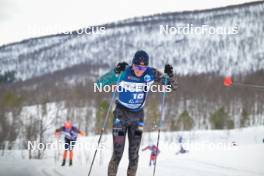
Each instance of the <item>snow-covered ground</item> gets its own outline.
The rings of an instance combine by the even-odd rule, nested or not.
[[[168,132],[162,132],[160,147],[161,152],[158,159],[156,174],[158,176],[212,176],[260,176],[264,175],[264,170],[263,166],[264,160],[264,143],[262,143],[264,135],[264,126],[226,131],[209,131],[176,132],[174,133]],[[61,168],[60,164],[62,155],[57,161],[54,156],[63,151],[49,150],[47,156],[42,160],[31,160],[21,159],[20,151],[16,154],[10,154],[0,157],[0,175],[9,176],[28,176],[32,175],[49,176],[70,176],[74,175],[83,176],[87,175],[92,156],[95,149],[91,146],[95,146],[99,136],[92,136],[88,137],[83,137],[79,139],[79,146],[75,147],[74,164],[72,167],[66,166]],[[104,135],[92,172],[92,176],[102,176],[107,175],[107,166],[111,156],[112,146],[111,135]],[[137,175],[142,176],[152,175],[153,167],[148,167],[149,152],[144,152],[140,151],[140,157]],[[118,176],[122,176],[126,175],[126,170],[128,162],[127,144],[119,168]],[[148,144],[153,143],[156,139],[158,133],[144,133],[141,149]],[[190,153],[177,155],[175,154],[179,148],[177,141],[179,135],[183,135],[185,148],[190,150]],[[81,148],[81,144],[92,145],[85,149]],[[231,145],[236,142],[236,146]]]

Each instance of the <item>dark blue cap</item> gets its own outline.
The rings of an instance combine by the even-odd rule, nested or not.
[[[142,61],[146,67],[149,63],[149,58],[148,54],[144,51],[142,50],[140,50],[136,52],[132,61],[132,64],[141,65]]]

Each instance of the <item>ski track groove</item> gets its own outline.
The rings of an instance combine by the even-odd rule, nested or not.
[[[54,168],[52,170],[56,175],[61,176],[65,176],[63,174],[58,171]]]
[[[240,172],[244,172],[252,174],[260,175],[263,176],[264,174],[264,173],[261,173],[257,172],[244,169],[236,168],[228,166],[222,166],[217,164],[209,163],[205,161],[201,161],[197,160],[185,159],[193,162],[197,162],[201,164],[213,166],[218,168],[222,168],[228,170],[234,170]]]
[[[182,164],[182,166],[176,166],[174,165],[173,167],[177,168],[182,170],[195,171],[195,175],[199,174],[196,172],[212,173],[208,175],[210,176],[213,174],[213,175],[218,174],[222,176],[231,176],[229,175],[235,176],[233,175],[241,176],[241,174],[246,175],[251,174],[255,174],[250,176],[263,176],[264,174],[252,171],[245,170],[237,168],[234,168],[226,166],[221,166],[216,164],[212,164],[202,161],[187,159],[185,159],[185,161],[190,162],[196,163],[204,165],[211,166],[211,168],[204,168],[207,170],[202,170],[197,168],[189,167],[183,167],[188,164]],[[228,172],[226,173],[220,173],[218,169],[218,171],[211,170],[213,167],[218,168],[222,168],[222,171]],[[161,163],[164,165],[173,165],[171,164],[167,164]],[[229,172],[227,171],[233,171],[232,175],[230,172]],[[204,176],[204,174],[201,175]]]
[[[51,175],[44,169],[44,168],[40,171],[46,176],[53,176]]]
[[[222,173],[217,172],[219,171],[211,171],[199,169],[191,167],[178,166],[174,166],[174,168],[185,171],[185,175],[184,173],[183,176],[186,176],[186,173],[187,171],[189,176],[190,174],[188,173],[191,173],[189,172],[194,173],[190,175],[203,176],[208,176],[217,175],[226,176],[230,176],[230,174]],[[170,164],[166,164],[164,165],[168,165]],[[235,176],[234,174],[233,176]]]

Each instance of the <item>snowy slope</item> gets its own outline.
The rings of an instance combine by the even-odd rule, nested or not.
[[[161,153],[158,159],[156,176],[160,176],[164,175],[168,176],[172,176],[176,175],[181,176],[249,176],[260,176],[264,174],[264,168],[262,167],[264,160],[264,152],[263,154],[264,145],[262,142],[264,131],[264,127],[254,127],[243,129],[227,131],[199,131],[168,133],[162,133],[160,147]],[[59,176],[78,175],[83,176],[87,175],[88,169],[94,150],[98,136],[80,138],[79,144],[84,143],[91,144],[90,149],[84,150],[79,150],[76,148],[75,152],[74,167],[60,167],[60,160],[54,160],[54,155],[58,155],[58,151],[50,150],[48,156],[43,160],[21,160],[19,155],[9,155],[8,159],[1,157],[0,160],[1,165],[0,170],[1,175],[9,176],[22,175]],[[106,175],[107,169],[107,165],[111,156],[112,144],[111,135],[104,135],[102,142],[103,150],[99,150],[92,174],[95,176],[101,176]],[[138,176],[152,175],[152,168],[148,167],[149,152],[140,152],[140,158],[138,172]],[[181,155],[174,155],[178,149],[176,141],[178,135],[183,135],[185,140],[184,145],[191,152]],[[128,162],[127,157],[127,147],[125,150],[119,169],[118,176],[126,175],[126,170]],[[155,140],[157,135],[156,133],[145,133],[141,148]],[[238,146],[231,145],[234,140]]]

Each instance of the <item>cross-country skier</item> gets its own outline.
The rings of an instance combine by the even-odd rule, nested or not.
[[[65,139],[64,148],[65,148],[63,156],[63,161],[61,165],[62,166],[64,166],[67,158],[67,154],[69,150],[69,159],[70,157],[69,163],[70,167],[73,163],[73,148],[76,142],[78,135],[79,134],[83,136],[85,135],[85,133],[77,128],[78,127],[73,126],[71,121],[66,121],[63,126],[57,129],[56,128],[55,135],[57,136],[62,132],[65,136],[64,141]]]
[[[180,134],[180,136],[178,136],[178,142],[180,146],[180,149],[177,153],[176,151],[176,155],[181,154],[188,153],[189,151],[183,148],[183,138]]]
[[[156,162],[156,158],[160,152],[160,151],[157,146],[153,144],[154,145],[150,145],[146,147],[143,149],[141,150],[143,151],[147,150],[147,149],[151,151],[150,159],[149,164],[149,166],[151,166],[153,162],[153,165],[157,164],[154,162]]]
[[[154,82],[164,84],[165,80],[165,75],[160,72],[156,69],[148,66],[149,64],[149,57],[147,53],[142,50],[138,50],[135,54],[132,61],[132,65],[130,66],[125,62],[118,63],[116,67],[112,70],[106,74],[101,77],[97,82],[98,87],[101,83],[101,86],[108,85],[117,85],[117,89],[121,88],[121,91],[118,92],[116,103],[116,107],[114,111],[113,126],[112,132],[113,138],[113,150],[112,157],[109,163],[108,168],[108,176],[116,176],[119,164],[124,150],[126,135],[128,132],[129,148],[129,164],[127,172],[127,176],[135,176],[137,171],[139,155],[138,154],[141,141],[144,123],[144,113],[143,109],[148,91],[148,87]],[[168,75],[168,83],[174,90],[176,87],[176,79],[173,73],[173,67],[169,64],[165,65],[164,73]]]

